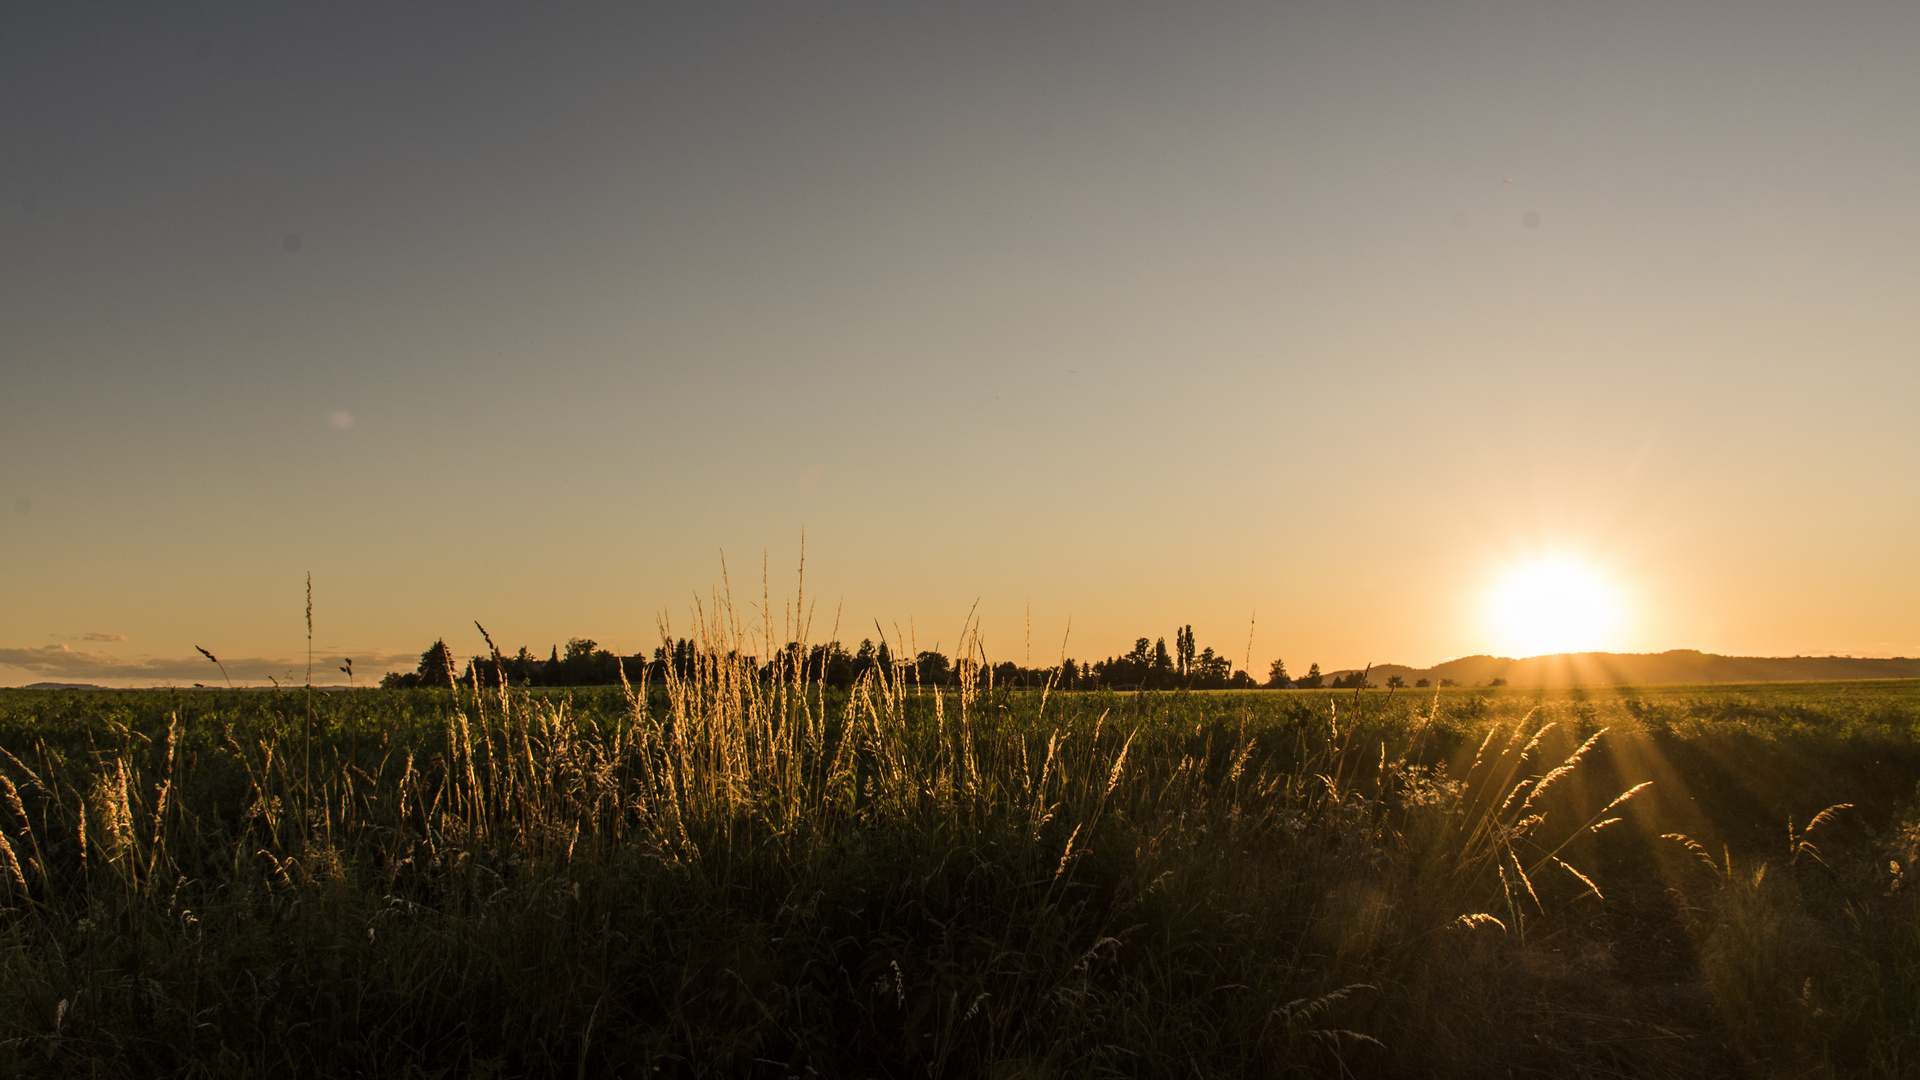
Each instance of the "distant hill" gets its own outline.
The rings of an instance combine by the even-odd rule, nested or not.
[[[1513,685],[1545,686],[1779,682],[1920,678],[1920,659],[1899,658],[1879,659],[1845,657],[1733,657],[1688,650],[1672,650],[1653,654],[1569,653],[1519,659],[1480,655],[1457,658],[1422,670],[1394,663],[1374,666],[1368,680],[1383,687],[1390,676],[1400,675],[1410,687],[1423,677],[1437,685],[1444,678],[1464,686],[1483,685],[1498,677]],[[1329,673],[1330,678],[1348,671]]]

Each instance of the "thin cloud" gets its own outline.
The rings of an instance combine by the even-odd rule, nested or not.
[[[110,680],[140,684],[222,682],[219,669],[202,656],[162,657],[127,657],[72,649],[62,643],[42,647],[0,648],[0,668],[14,668],[39,676],[74,681]],[[220,657],[228,676],[241,683],[304,677],[306,658],[242,657]],[[418,661],[417,654],[374,650],[352,652],[356,672],[374,676],[394,667],[412,668]],[[314,656],[315,681],[331,683],[342,681],[334,669],[345,664],[345,656]]]
[[[73,650],[63,643],[33,648],[0,648],[0,665],[18,668],[37,674],[54,675],[113,677],[161,676],[174,665],[165,660],[133,659],[101,653]]]
[[[82,640],[93,642],[107,642],[111,643],[124,642],[129,640],[127,635],[115,633],[93,631],[82,634]]]

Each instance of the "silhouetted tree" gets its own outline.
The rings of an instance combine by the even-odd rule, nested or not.
[[[1269,688],[1287,688],[1290,684],[1290,679],[1285,667],[1283,659],[1277,658],[1270,663],[1268,679],[1265,685]]]
[[[1170,654],[1163,639],[1136,638],[1133,649],[1124,655],[1096,662],[1080,664],[1078,673],[1063,667],[1063,683],[1077,674],[1076,687],[1083,690],[1097,685],[1115,689],[1164,689],[1183,688],[1201,690],[1256,686],[1257,682],[1245,673],[1233,671],[1230,660],[1210,647],[1200,648],[1190,625],[1177,627],[1175,649]],[[1029,685],[1038,685],[1041,673],[1034,673]]]
[[[444,688],[450,685],[454,672],[454,660],[450,649],[443,640],[438,640],[421,654],[416,671],[412,673],[391,672],[383,677],[381,685],[386,688]]]
[[[453,657],[450,649],[443,640],[438,640],[421,655],[417,671],[421,685],[436,688],[449,685],[453,675]]]
[[[804,678],[810,682],[824,682],[827,686],[844,689],[851,686],[854,678],[856,656],[848,653],[838,640],[813,646],[808,652],[804,670]]]
[[[1310,665],[1307,675],[1296,681],[1296,685],[1300,688],[1311,689],[1321,688],[1323,684],[1323,677],[1318,664],[1315,662]]]
[[[1199,689],[1223,688],[1230,682],[1232,673],[1231,663],[1226,657],[1217,655],[1211,647],[1206,647],[1195,657],[1190,658],[1191,669],[1188,678],[1190,686]]]
[[[951,671],[951,660],[942,654],[931,650],[919,652],[916,659],[919,681],[925,685],[946,685]]]

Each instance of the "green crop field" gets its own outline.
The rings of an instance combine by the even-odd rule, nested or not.
[[[971,686],[927,693],[901,669],[842,691],[758,676],[716,648],[686,678],[622,691],[0,692],[0,1049],[0,1074],[12,1076],[1636,1076],[1920,1076],[1920,835],[1920,682],[1612,689],[1055,694]]]

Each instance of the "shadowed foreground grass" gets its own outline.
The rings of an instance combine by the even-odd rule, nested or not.
[[[624,692],[540,696],[484,689],[334,694],[8,692],[0,696],[0,880],[0,1076],[631,1076],[1905,1076],[1920,1073],[1920,907],[1916,907],[1920,694],[1914,683],[1644,691],[1069,695],[975,689],[920,694],[900,672],[837,696],[793,680],[757,683],[718,643],[690,678]]]

